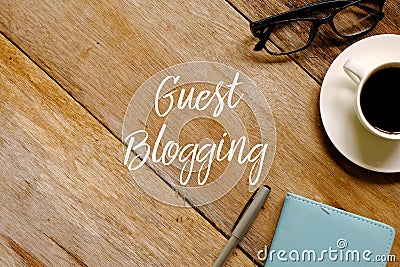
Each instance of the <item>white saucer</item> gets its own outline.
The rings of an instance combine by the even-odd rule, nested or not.
[[[356,116],[354,107],[355,103],[355,94],[356,85],[345,73],[342,67],[345,61],[350,58],[354,58],[360,63],[372,68],[380,62],[397,59],[400,60],[400,35],[387,34],[366,38],[355,43],[343,51],[334,61],[328,70],[322,84],[320,96],[320,111],[323,124],[328,136],[336,148],[347,158],[354,163],[360,166],[373,171],[389,173],[400,172],[400,140],[387,140],[380,137],[376,136],[365,129],[358,120]]]

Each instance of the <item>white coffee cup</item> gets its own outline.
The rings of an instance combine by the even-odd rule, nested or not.
[[[391,116],[384,116],[385,119],[389,124],[400,125],[400,113],[394,115],[394,112],[390,112],[392,107],[390,106],[385,107],[382,103],[381,99],[383,99],[386,91],[382,89],[385,83],[384,81],[380,86],[376,86],[376,88],[370,89],[372,83],[371,78],[374,74],[374,79],[377,79],[375,74],[379,72],[379,75],[382,76],[382,70],[389,74],[388,69],[390,69],[391,73],[400,73],[400,61],[391,61],[382,63],[372,68],[367,68],[354,59],[350,58],[344,63],[343,68],[346,73],[357,85],[355,111],[359,120],[364,127],[372,133],[383,138],[393,140],[400,140],[400,130],[393,131],[393,129],[382,129],[385,127],[376,127],[380,123],[378,118],[373,123],[371,119],[368,120],[367,117],[375,117],[368,114],[375,111],[379,113],[380,104],[386,112],[386,108]],[[369,95],[381,95],[382,97],[376,98],[377,103],[376,108],[371,108],[367,111],[365,102],[366,97],[363,98],[363,104],[361,99],[362,93],[367,90],[374,93]],[[400,89],[399,85],[400,81],[400,77],[396,77],[397,81],[393,86],[397,86],[398,91],[393,94],[400,95]],[[371,97],[369,102],[373,104],[374,98]],[[389,92],[395,92],[390,87]],[[399,100],[396,105],[399,106],[400,100]],[[393,93],[388,93],[389,97]],[[366,87],[365,85],[368,80],[368,84]],[[381,114],[378,116],[384,117]],[[368,93],[364,93],[365,96]]]

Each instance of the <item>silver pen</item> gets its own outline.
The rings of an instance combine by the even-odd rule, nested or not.
[[[265,185],[258,190],[253,199],[251,203],[234,229],[231,236],[226,245],[215,262],[213,267],[222,267],[226,262],[230,256],[237,245],[243,237],[259,212],[266,200],[270,192],[271,188]]]

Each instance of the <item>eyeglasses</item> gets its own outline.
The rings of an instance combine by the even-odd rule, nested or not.
[[[376,25],[384,16],[382,11],[385,0],[322,0],[322,1],[311,3],[301,7],[251,23],[250,28],[253,35],[259,39],[254,49],[258,51],[264,48],[268,53],[275,55],[282,55],[294,53],[307,48],[312,42],[319,28],[323,24],[329,24],[335,33],[344,38],[354,38],[365,34],[373,29]],[[329,14],[319,18],[315,15],[324,13]]]

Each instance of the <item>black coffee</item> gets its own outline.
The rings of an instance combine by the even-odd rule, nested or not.
[[[361,109],[367,121],[375,128],[384,132],[391,133],[400,133],[400,67],[387,67],[376,72],[370,76],[364,84],[360,98]]]

